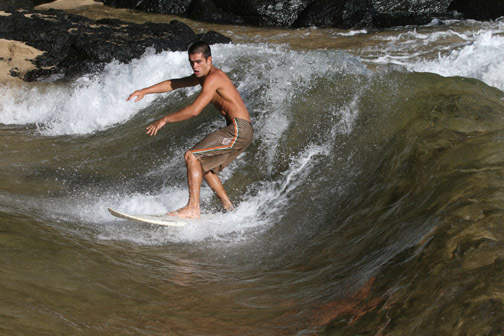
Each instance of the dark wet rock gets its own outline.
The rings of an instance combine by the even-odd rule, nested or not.
[[[151,0],[100,0],[107,6],[118,8],[127,8],[134,9],[147,12],[151,12],[165,14],[184,15],[188,13],[189,7],[194,0],[171,0],[167,1]]]
[[[452,0],[426,1],[417,0],[401,1],[371,0],[371,4],[374,11],[369,26],[379,28],[396,26],[415,25],[423,25],[429,23],[435,18],[452,18],[455,14],[448,8]]]
[[[224,43],[232,43],[231,39],[230,39],[226,37],[221,34],[214,31],[207,31],[209,32],[198,34],[197,34],[195,39],[193,40],[202,40],[206,42],[211,45],[213,44]]]
[[[504,15],[504,1],[488,0],[455,0],[451,2],[449,9],[462,13],[463,17],[468,19],[483,20],[496,19]]]
[[[0,11],[10,11],[20,9],[33,9],[34,7],[34,3],[30,0],[1,0],[0,3]]]
[[[45,53],[34,60],[37,69],[24,74],[15,72],[10,72],[28,81],[33,81],[49,77],[56,78],[79,75],[100,70],[104,65],[113,61],[127,62],[140,57],[150,48],[158,52],[168,50],[175,51],[186,50],[189,43],[200,38],[206,40],[211,44],[218,43],[231,43],[230,39],[213,31],[202,35],[197,35],[185,24],[175,20],[169,23],[152,23],[138,24],[109,19],[94,21],[81,16],[68,14],[58,10],[41,11],[27,10],[10,10],[8,15],[0,16],[0,38],[23,42]]]
[[[223,10],[241,16],[245,21],[248,24],[271,26],[282,26],[287,27],[292,26],[300,14],[313,0],[279,1],[255,0],[250,0],[237,2],[232,0],[207,0],[210,1],[214,1],[217,6]]]
[[[195,0],[191,6],[186,14],[193,19],[205,21],[209,22],[237,24],[244,24],[245,20],[240,16],[232,13],[228,11],[223,10],[215,4],[213,0]]]
[[[364,27],[371,26],[373,16],[376,14],[371,5],[371,1],[355,1],[357,2],[347,1],[316,0],[311,2],[310,5],[301,13],[295,23],[295,26],[300,27],[314,26],[321,27],[337,27],[341,28]]]
[[[419,25],[428,23],[435,18],[451,18],[458,12],[460,18],[484,20],[493,19],[504,15],[504,5],[503,1],[485,0],[367,0],[280,0],[275,1],[265,0],[176,0],[100,0],[106,5],[114,7],[122,7],[160,13],[181,15],[198,20],[231,24],[242,23],[254,25],[293,27],[304,27],[308,26],[348,28],[357,27],[380,28],[401,25]]]

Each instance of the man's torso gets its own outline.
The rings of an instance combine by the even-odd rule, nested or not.
[[[219,113],[225,117],[228,122],[235,118],[243,119],[250,122],[250,117],[247,109],[238,91],[226,74],[219,69],[213,68],[209,76],[215,76],[218,82],[218,86],[212,98],[211,102],[219,112]],[[204,80],[199,84],[204,86]],[[205,80],[208,80],[208,76]]]

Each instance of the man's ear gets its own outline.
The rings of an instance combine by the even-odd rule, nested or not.
[[[207,62],[213,63],[212,62],[212,56],[209,56],[207,60]]]

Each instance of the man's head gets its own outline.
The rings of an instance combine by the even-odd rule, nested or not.
[[[207,59],[212,56],[211,55],[211,51],[210,47],[206,42],[202,41],[198,41],[191,44],[188,49],[188,53],[189,55],[202,53],[204,58]]]
[[[206,42],[202,41],[198,41],[190,45],[188,49],[189,61],[193,70],[195,76],[199,78],[207,76],[212,66],[212,60],[211,51],[209,46]]]

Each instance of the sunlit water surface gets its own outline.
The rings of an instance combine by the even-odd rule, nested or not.
[[[498,334],[503,322],[503,163],[504,22],[434,21],[425,27],[403,27],[381,31],[322,29],[287,29],[208,25],[181,19],[200,33],[212,28],[232,38],[235,44],[213,46],[214,64],[229,74],[250,110],[256,137],[249,149],[220,175],[237,209],[212,220],[180,228],[161,227],[116,219],[107,213],[107,206],[131,213],[162,213],[185,205],[187,197],[183,152],[205,134],[224,124],[212,107],[194,119],[165,127],[157,137],[145,136],[145,126],[160,116],[178,110],[195,99],[197,88],[149,97],[135,104],[124,100],[133,90],[170,78],[191,74],[185,52],[150,52],[128,64],[110,63],[103,71],[67,81],[0,86],[0,132],[2,139],[0,158],[0,314],[2,335],[303,335],[318,332],[331,335],[386,334],[411,335]],[[124,20],[166,22],[175,18],[96,6],[78,12],[93,18],[118,17]],[[219,202],[206,185],[202,189],[203,211],[219,213]]]

